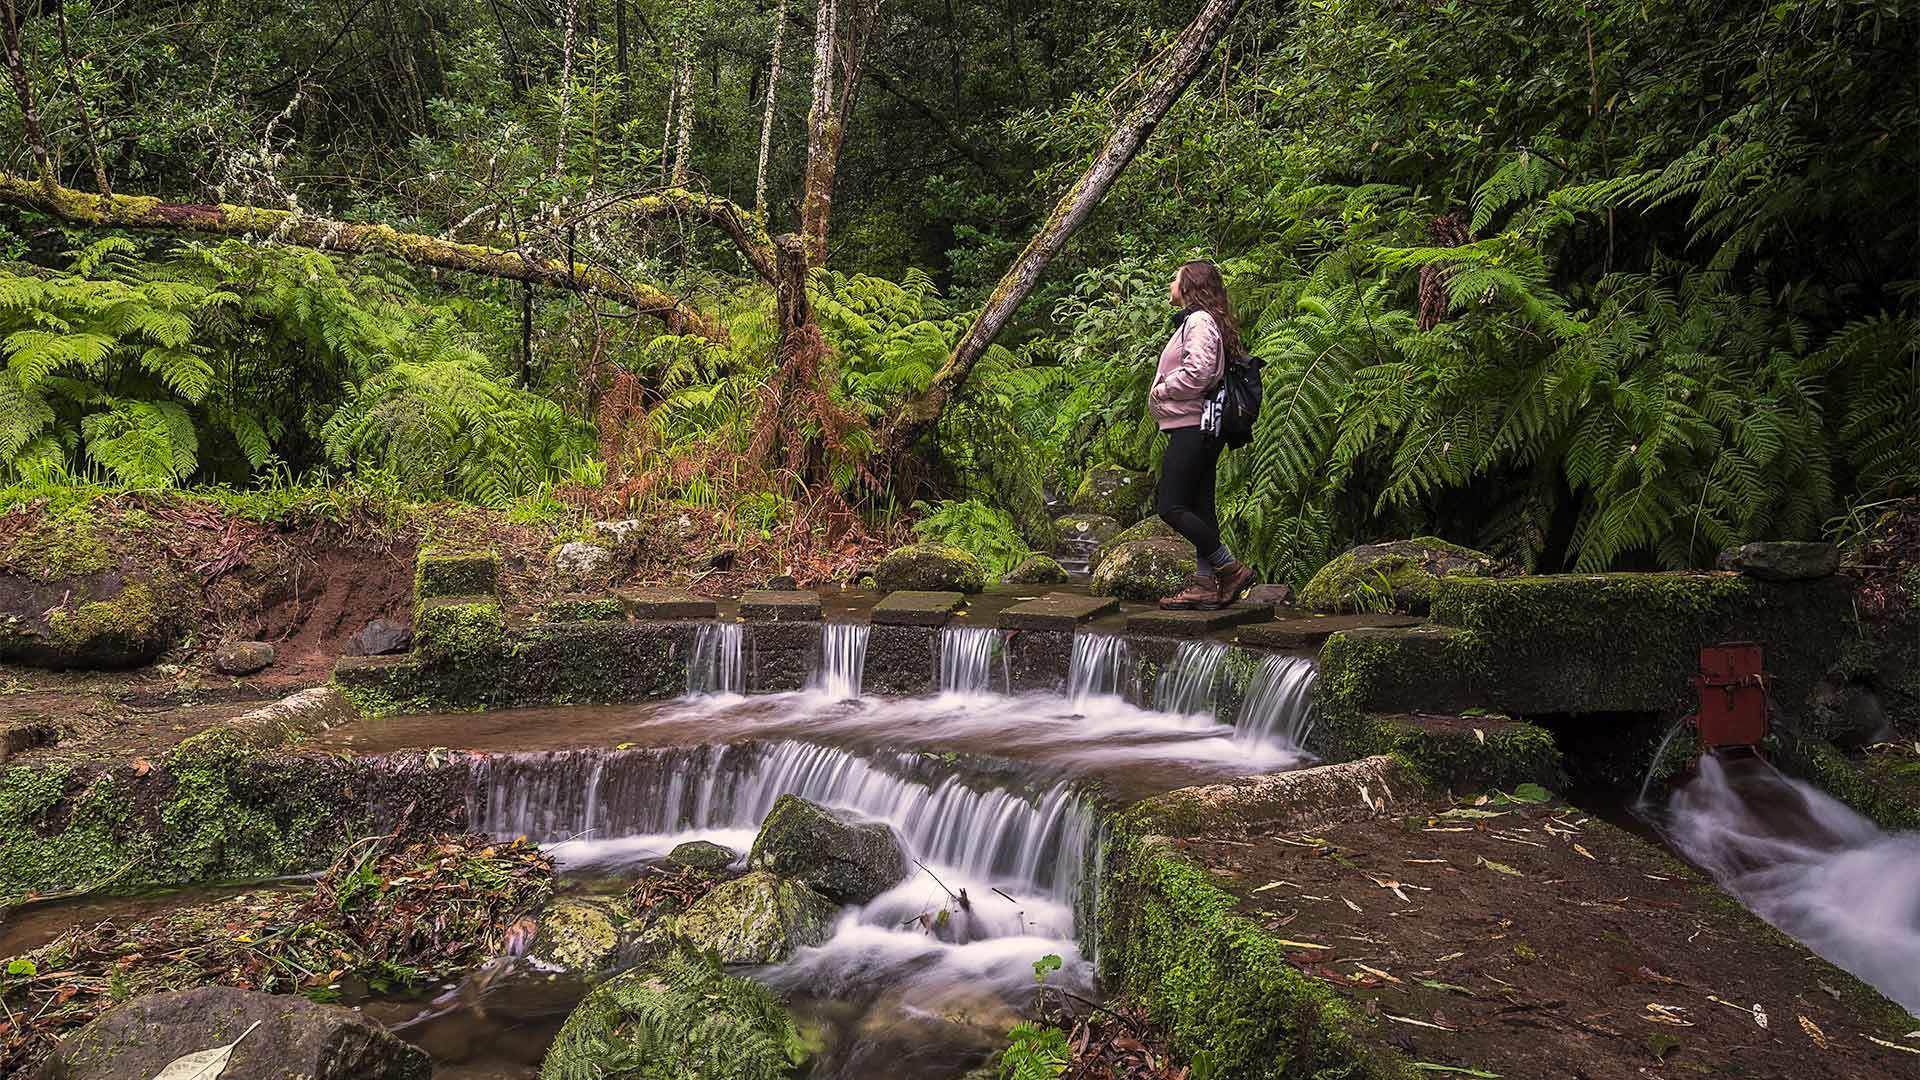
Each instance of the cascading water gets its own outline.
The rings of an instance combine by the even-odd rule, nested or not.
[[[993,692],[997,666],[1000,689],[1005,690],[1011,686],[1008,663],[1001,645],[1002,632],[992,627],[948,626],[939,632],[941,693],[974,696]]]
[[[866,653],[871,628],[866,623],[822,623],[819,665],[811,683],[811,688],[836,701],[856,699],[861,696]]]
[[[1228,653],[1228,646],[1215,642],[1190,641],[1181,643],[1173,659],[1161,672],[1155,688],[1154,706],[1161,711],[1182,714],[1212,713],[1215,708],[1215,685],[1217,675]]]
[[[1315,720],[1314,686],[1318,671],[1312,660],[1298,656],[1270,655],[1263,661],[1250,686],[1235,721],[1235,739],[1241,743],[1256,745],[1271,742],[1292,749],[1304,749]]]
[[[1136,670],[1127,640],[1117,635],[1095,634],[1079,634],[1074,637],[1068,676],[1068,695],[1075,712],[1083,712],[1091,700],[1100,697],[1124,698],[1133,687]]]
[[[782,793],[892,824],[914,856],[972,879],[1070,905],[1088,846],[1093,818],[1068,781],[1053,782],[1029,797],[1009,789],[974,786],[958,775],[931,782],[909,776],[915,755],[863,757],[843,749],[794,741],[668,751],[565,751],[490,756],[477,761],[467,809],[470,828],[502,838],[519,836],[560,846],[554,851],[563,863],[579,864],[663,854],[674,843],[698,833],[742,848]]]
[[[739,694],[744,692],[744,668],[742,662],[742,628],[737,622],[704,623],[696,628],[687,671],[687,691],[688,695]]]
[[[1761,917],[1832,962],[1853,973],[1908,1010],[1920,1015],[1920,833],[1888,833],[1810,784],[1785,776],[1761,760],[1726,762],[1711,754],[1700,757],[1696,777],[1676,790],[1658,823],[1672,845]]]

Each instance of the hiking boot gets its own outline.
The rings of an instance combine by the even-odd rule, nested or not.
[[[1217,570],[1217,607],[1225,607],[1239,601],[1258,581],[1258,576],[1251,568],[1237,561]]]
[[[1214,579],[1191,575],[1180,592],[1162,599],[1159,603],[1160,608],[1166,610],[1210,610],[1220,606],[1218,585]]]

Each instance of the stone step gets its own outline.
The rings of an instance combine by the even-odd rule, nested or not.
[[[816,622],[821,619],[822,603],[818,593],[802,590],[748,590],[741,596],[740,617],[747,622]]]
[[[1236,604],[1225,609],[1184,611],[1151,610],[1132,614],[1127,619],[1126,628],[1129,632],[1179,637],[1200,637],[1225,628],[1251,623],[1267,622],[1274,617],[1271,605]]]
[[[719,610],[714,600],[697,596],[685,590],[666,588],[625,588],[615,590],[615,595],[630,618],[640,621],[692,620],[715,619]]]
[[[1425,620],[1416,616],[1398,615],[1357,614],[1353,615],[1312,615],[1301,617],[1281,618],[1275,621],[1251,626],[1238,634],[1240,644],[1271,648],[1290,649],[1315,646],[1333,633],[1362,628],[1381,627],[1410,627],[1422,624]]]
[[[1043,597],[1010,606],[1001,612],[997,623],[1001,628],[1010,629],[1072,631],[1080,624],[1118,609],[1118,600],[1110,597],[1092,597],[1066,593],[1051,593]]]
[[[965,606],[966,599],[963,593],[943,591],[916,591],[904,590],[891,593],[872,609],[870,620],[872,624],[933,627],[945,625],[957,610]]]

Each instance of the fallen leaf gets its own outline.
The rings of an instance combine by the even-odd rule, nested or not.
[[[1329,950],[1333,947],[1308,942],[1285,939],[1279,939],[1278,943],[1281,947],[1320,950]]]
[[[1357,913],[1361,913],[1362,909],[1355,903],[1342,895],[1341,899],[1351,910]]]
[[[1403,984],[1402,980],[1383,970],[1375,968],[1363,963],[1356,962],[1354,966],[1360,970],[1395,984]]]
[[[1823,1050],[1828,1049],[1828,1043],[1824,1033],[1815,1022],[1803,1014],[1797,1016],[1799,1024],[1816,1046]]]
[[[1869,1035],[1865,1036],[1869,1041],[1879,1045],[1912,1054],[1920,1055],[1920,1049],[1903,1046]]]
[[[1478,742],[1484,745],[1486,741],[1486,737],[1485,733],[1482,729],[1474,728],[1473,732]]]
[[[234,1042],[221,1046],[184,1055],[162,1069],[152,1080],[216,1080],[224,1073],[234,1048],[261,1023],[256,1020]]]
[[[1576,843],[1571,846],[1576,853],[1590,860],[1598,861],[1582,844]]]
[[[1472,808],[1461,807],[1448,810],[1436,815],[1440,818],[1471,819],[1488,819],[1504,816],[1510,811],[1489,811]]]
[[[1412,1067],[1418,1070],[1467,1076],[1476,1080],[1499,1080],[1500,1074],[1464,1067],[1459,1067],[1427,1062],[1413,1062]]]
[[[1420,985],[1433,989],[1460,993],[1469,996],[1473,996],[1472,991],[1461,985],[1426,979],[1419,980]]]
[[[1401,1023],[1438,1030],[1451,1032],[1457,1029],[1443,1025],[1395,1015],[1390,1013],[1381,1012],[1383,1016],[1390,1020]]]
[[[1478,864],[1496,872],[1515,877],[1525,877],[1523,873],[1508,865],[1481,857]]]

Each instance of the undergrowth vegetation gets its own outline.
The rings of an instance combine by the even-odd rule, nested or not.
[[[1920,298],[1911,197],[1920,123],[1911,71],[1912,13],[1884,0],[1796,0],[1751,10],[1697,2],[1398,5],[1351,0],[1241,13],[1204,88],[1186,97],[900,469],[883,460],[882,431],[933,380],[1018,241],[1126,109],[1127,72],[1187,16],[1149,4],[1065,7],[978,37],[922,4],[887,11],[873,47],[882,88],[861,98],[831,250],[806,287],[824,344],[817,385],[786,389],[775,291],[707,237],[602,217],[555,225],[577,202],[666,181],[749,199],[754,170],[769,15],[712,4],[676,14],[668,29],[712,75],[682,80],[674,62],[615,54],[607,23],[511,25],[457,0],[438,0],[430,28],[411,28],[428,67],[343,29],[403,91],[392,101],[289,29],[268,28],[237,63],[270,104],[223,96],[132,136],[136,83],[190,92],[158,53],[111,45],[126,16],[79,18],[70,44],[38,20],[25,31],[54,149],[162,193],[329,205],[342,220],[384,220],[453,237],[484,227],[521,245],[558,242],[698,298],[726,333],[667,332],[598,299],[428,271],[382,256],[342,260],[262,236],[210,241],[55,227],[29,211],[0,218],[0,477],[43,499],[59,486],[280,491],[353,479],[404,499],[465,501],[527,517],[638,515],[691,507],[788,550],[912,535],[967,547],[997,572],[1055,543],[1053,520],[1088,465],[1154,469],[1161,441],[1144,408],[1155,355],[1169,328],[1164,282],[1184,257],[1222,263],[1252,351],[1267,363],[1265,410],[1252,445],[1226,456],[1220,498],[1230,543],[1270,579],[1298,582],[1353,542],[1433,532],[1543,570],[1704,566],[1742,540],[1830,534],[1854,507],[1912,494],[1920,480]],[[771,206],[800,186],[776,136]],[[675,133],[683,88],[703,120]],[[77,46],[83,59],[56,79],[49,59]],[[275,82],[304,59],[315,87]],[[768,131],[793,135],[797,119],[775,109]]]

